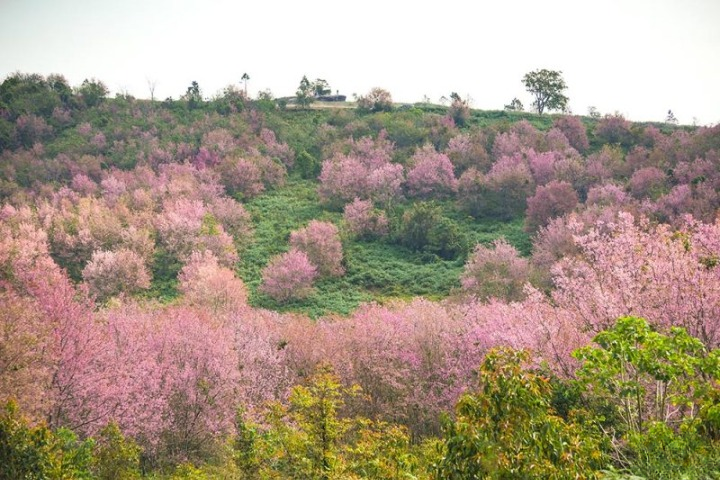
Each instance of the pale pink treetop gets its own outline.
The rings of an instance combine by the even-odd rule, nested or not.
[[[121,249],[114,251],[105,251],[101,250],[94,252],[90,260],[83,270],[82,276],[89,289],[90,293],[100,300],[104,300],[110,297],[123,293],[131,294],[150,287],[151,276],[146,267],[143,258],[133,251],[125,249]]]
[[[316,267],[319,276],[335,277],[343,275],[344,271],[342,264],[343,256],[341,243],[337,227],[333,223],[313,220],[307,226],[299,230],[291,232],[289,241],[291,248],[305,253],[312,264]]]
[[[293,249],[286,253],[273,257],[262,272],[262,282],[259,290],[279,302],[286,302],[292,299],[302,299],[310,295],[313,291],[312,286],[314,281],[318,274],[317,268],[310,260],[307,253]]]
[[[359,237],[368,236],[383,236],[387,234],[389,230],[388,220],[383,211],[375,209],[371,201],[356,198],[353,202],[346,205],[344,209],[344,213],[343,217],[347,228],[350,233]]]
[[[503,299],[509,301],[516,301],[524,298],[523,289],[529,278],[530,269],[528,260],[521,257],[518,251],[503,239],[493,241],[491,248],[478,244],[466,263],[461,279],[461,285],[466,293],[473,295],[481,301],[485,301],[491,298]]]
[[[410,161],[413,166],[409,171],[407,175],[407,186],[409,194],[416,197],[425,198],[433,197],[440,198],[457,192],[457,180],[454,175],[453,166],[448,156],[442,153],[438,153],[432,145],[428,144],[415,152]]]

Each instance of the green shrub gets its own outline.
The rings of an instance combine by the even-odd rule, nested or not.
[[[89,479],[93,444],[91,440],[79,441],[73,432],[67,429],[60,429],[54,432],[44,425],[31,426],[26,418],[21,416],[15,403],[9,401],[0,412],[0,478],[5,479],[43,480],[48,479]]]

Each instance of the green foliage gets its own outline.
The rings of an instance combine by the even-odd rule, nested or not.
[[[109,92],[107,86],[101,81],[94,79],[85,79],[77,90],[77,93],[82,100],[86,107],[90,108],[98,106],[105,98]]]
[[[275,477],[305,479],[323,479],[336,478],[333,473],[341,469],[340,440],[350,427],[350,420],[338,418],[338,410],[343,407],[345,395],[356,393],[342,388],[337,377],[328,371],[322,371],[311,378],[307,386],[297,386],[293,389],[287,406],[277,403],[270,405],[264,421],[271,427],[263,434],[261,449],[263,460],[261,464],[261,478]]]
[[[575,352],[574,356],[583,362],[577,376],[589,401],[611,409],[611,418],[620,419],[607,427],[615,446],[613,457],[616,465],[632,473],[648,478],[715,478],[720,467],[720,445],[717,440],[720,425],[718,416],[720,393],[716,385],[720,376],[720,350],[708,352],[699,340],[691,336],[682,328],[672,327],[667,335],[654,331],[644,319],[633,317],[624,317],[619,319],[614,327],[598,334],[594,339],[598,346],[588,346]]]
[[[423,126],[422,122],[423,116],[418,112],[387,112],[377,113],[366,118],[366,120],[373,129],[384,129],[388,135],[388,139],[394,143],[396,148],[400,153],[405,152],[404,157],[409,157],[416,146],[417,147],[429,141],[429,130]]]
[[[170,478],[172,480],[206,480],[208,477],[202,469],[196,467],[192,464],[186,462],[178,465]]]
[[[314,100],[314,89],[312,84],[307,78],[307,76],[303,76],[296,92],[296,101],[299,106],[303,108],[307,108]]]
[[[222,115],[228,115],[235,112],[241,112],[245,110],[247,101],[248,101],[246,92],[241,90],[231,84],[223,90],[222,94],[213,99],[212,103],[216,111]]]
[[[318,138],[318,127],[328,123],[328,119],[330,112],[318,109],[290,109],[286,111],[280,111],[266,112],[265,116],[268,127],[276,132],[278,138],[285,142],[296,152],[306,151],[317,159],[321,156],[323,146]]]
[[[515,478],[538,479],[564,479],[593,478],[595,469],[600,466],[603,457],[597,433],[570,420],[563,420],[550,406],[551,388],[548,380],[524,368],[529,358],[528,352],[501,349],[491,351],[482,363],[479,373],[479,386],[478,391],[462,396],[456,407],[456,419],[446,423],[444,454],[438,465],[437,479],[506,479]]]
[[[510,103],[505,105],[504,109],[508,111],[523,111],[524,107],[522,103],[519,99],[515,97]]]
[[[457,261],[446,261],[434,255],[411,251],[401,247],[377,241],[354,243],[345,248],[346,275],[344,280],[372,296],[368,298],[398,297],[405,298],[416,296],[423,296],[429,298],[440,298],[448,295],[453,288],[459,286],[458,278],[462,268],[462,263]]]
[[[296,155],[295,164],[295,168],[303,179],[313,179],[319,176],[321,164],[315,157],[306,151],[304,150]]]
[[[150,289],[141,294],[150,298],[158,298],[163,301],[168,301],[178,297],[178,283],[177,276],[182,266],[178,259],[169,253],[163,247],[157,247],[154,253],[152,268],[152,281]]]
[[[437,255],[446,260],[453,259],[467,252],[467,241],[461,233],[459,228],[455,222],[443,216],[440,208],[433,203],[419,202],[413,205],[403,213],[396,235],[397,241],[411,250],[427,252]]]
[[[51,115],[55,107],[60,106],[62,102],[60,95],[45,78],[37,74],[25,74],[17,72],[8,76],[0,85],[0,109],[7,109],[12,120],[23,114],[32,114],[47,117]]]
[[[182,98],[187,102],[187,106],[189,110],[194,110],[201,106],[203,100],[201,91],[199,85],[197,81],[192,81],[186,92]]]
[[[599,346],[587,346],[575,352],[574,356],[584,363],[577,376],[584,388],[591,390],[594,396],[614,406],[622,422],[622,431],[638,432],[644,431],[646,422],[680,421],[687,416],[692,417],[693,413],[681,407],[696,407],[706,399],[713,387],[707,379],[720,379],[720,371],[717,367],[717,353],[708,354],[701,342],[679,327],[672,327],[668,335],[653,331],[645,319],[634,317],[624,317],[619,319],[614,327],[598,334],[593,341]]]
[[[714,443],[709,442],[699,434],[693,422],[684,423],[676,430],[661,422],[650,422],[645,432],[633,432],[627,435],[626,440],[627,469],[635,474],[648,479],[675,478],[717,478],[720,467],[720,446]]]
[[[360,478],[375,479],[425,478],[422,463],[411,447],[406,429],[383,422],[376,422],[360,417],[350,417],[343,414],[345,404],[349,399],[358,397],[361,393],[358,387],[343,387],[333,372],[326,368],[321,368],[316,374],[309,378],[307,384],[294,387],[286,405],[276,403],[269,406],[265,419],[266,428],[259,431],[259,427],[243,427],[242,454],[244,471],[248,478],[315,479],[319,480]]]
[[[319,206],[314,182],[291,177],[284,188],[268,192],[249,201],[245,206],[252,216],[255,228],[254,241],[241,252],[238,271],[249,290],[251,305],[283,311],[300,311],[314,318],[331,313],[349,314],[362,302],[392,298],[409,298],[415,296],[437,299],[445,297],[458,285],[464,262],[463,250],[458,254],[456,259],[445,259],[437,252],[444,252],[438,246],[453,244],[447,239],[457,238],[464,239],[462,244],[490,243],[502,235],[524,255],[530,254],[530,238],[523,230],[522,220],[507,223],[498,221],[477,222],[458,211],[451,200],[434,204],[442,226],[446,221],[451,227],[446,233],[437,228],[436,242],[430,244],[435,251],[426,250],[416,251],[398,243],[380,239],[358,241],[348,237],[343,239],[344,264],[346,273],[342,278],[321,280],[315,284],[317,293],[306,299],[281,305],[264,296],[257,294],[261,271],[271,257],[288,249],[288,239],[291,231],[304,227],[312,218],[339,223],[340,214],[326,211]],[[176,295],[175,284],[168,269],[164,271],[154,271],[154,292],[170,298]],[[156,261],[157,268],[164,265]],[[158,283],[157,278],[166,279]]]
[[[277,106],[276,100],[274,98],[270,90],[265,90],[258,93],[258,97],[253,104],[256,110],[264,113],[268,113],[275,110]]]
[[[238,410],[235,421],[236,431],[233,443],[234,459],[236,465],[245,478],[252,479],[258,478],[260,467],[260,454],[258,451],[258,427],[245,420],[243,410]]]
[[[140,477],[139,464],[139,458],[141,450],[133,441],[125,438],[116,423],[109,423],[100,433],[95,445],[93,471],[96,478],[101,480],[126,479],[135,479]]]
[[[535,98],[533,104],[538,114],[542,115],[545,110],[565,110],[569,99],[563,93],[567,88],[561,71],[557,71],[542,69],[527,73],[523,78],[523,82],[526,88]]]
[[[331,89],[327,81],[323,79],[317,78],[312,84],[313,95],[317,97],[320,96],[327,95],[331,93]]]
[[[409,478],[427,478],[426,473],[430,471],[430,466],[436,458],[437,440],[431,439],[417,446],[411,445],[407,430],[403,427],[380,421],[373,422],[366,420],[357,422],[359,429],[355,436],[355,443],[344,449],[346,462],[345,470],[347,478],[375,479],[379,480]]]
[[[43,425],[30,426],[28,420],[21,416],[15,403],[10,402],[5,405],[0,413],[0,478],[9,479],[43,480],[48,479],[89,479],[92,454],[92,441],[79,441],[73,432],[67,429],[60,429],[55,433]]]
[[[15,130],[14,125],[9,121],[4,118],[0,118],[0,151],[11,147]]]

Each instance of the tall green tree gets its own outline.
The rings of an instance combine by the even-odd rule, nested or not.
[[[249,79],[250,81],[250,75],[249,77],[248,73],[244,73],[241,78],[241,79],[244,83],[244,89],[245,95],[247,98],[247,83]]]
[[[568,88],[562,76],[562,72],[552,70],[542,69],[527,73],[523,78],[523,82],[528,92],[532,94],[535,99],[532,104],[541,116],[545,110],[565,110],[570,99],[562,93]]]
[[[192,110],[196,108],[201,105],[202,101],[202,93],[200,89],[199,85],[197,81],[192,81],[185,94],[183,97],[188,103],[188,108]]]
[[[297,104],[303,108],[307,108],[314,100],[314,88],[312,83],[308,80],[307,76],[303,76],[301,80],[300,84],[296,92],[296,96]]]
[[[105,98],[110,91],[104,83],[96,79],[85,79],[77,90],[77,92],[84,104],[88,107],[94,107],[100,104]]]
[[[330,94],[331,90],[329,84],[326,80],[317,78],[313,84],[313,94],[317,97]]]

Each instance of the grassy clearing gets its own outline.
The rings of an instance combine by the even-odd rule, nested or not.
[[[434,255],[409,250],[386,239],[371,241],[359,241],[345,236],[343,240],[346,274],[340,278],[320,280],[316,285],[315,293],[305,300],[279,304],[258,292],[262,270],[272,256],[288,251],[289,234],[294,230],[304,227],[312,219],[330,221],[342,227],[341,213],[324,210],[318,201],[315,181],[291,178],[284,188],[269,192],[246,203],[246,207],[251,214],[255,225],[255,240],[243,249],[237,271],[248,287],[251,305],[282,311],[302,312],[315,318],[333,313],[348,315],[361,303],[371,301],[384,302],[393,299],[421,296],[433,299],[444,298],[459,286],[459,278],[465,261],[463,257],[452,260],[444,260]],[[488,244],[501,235],[525,254],[530,254],[530,239],[522,230],[522,222],[478,221],[464,215],[456,209],[452,201],[439,203],[445,216],[455,221],[471,246],[478,242]]]

